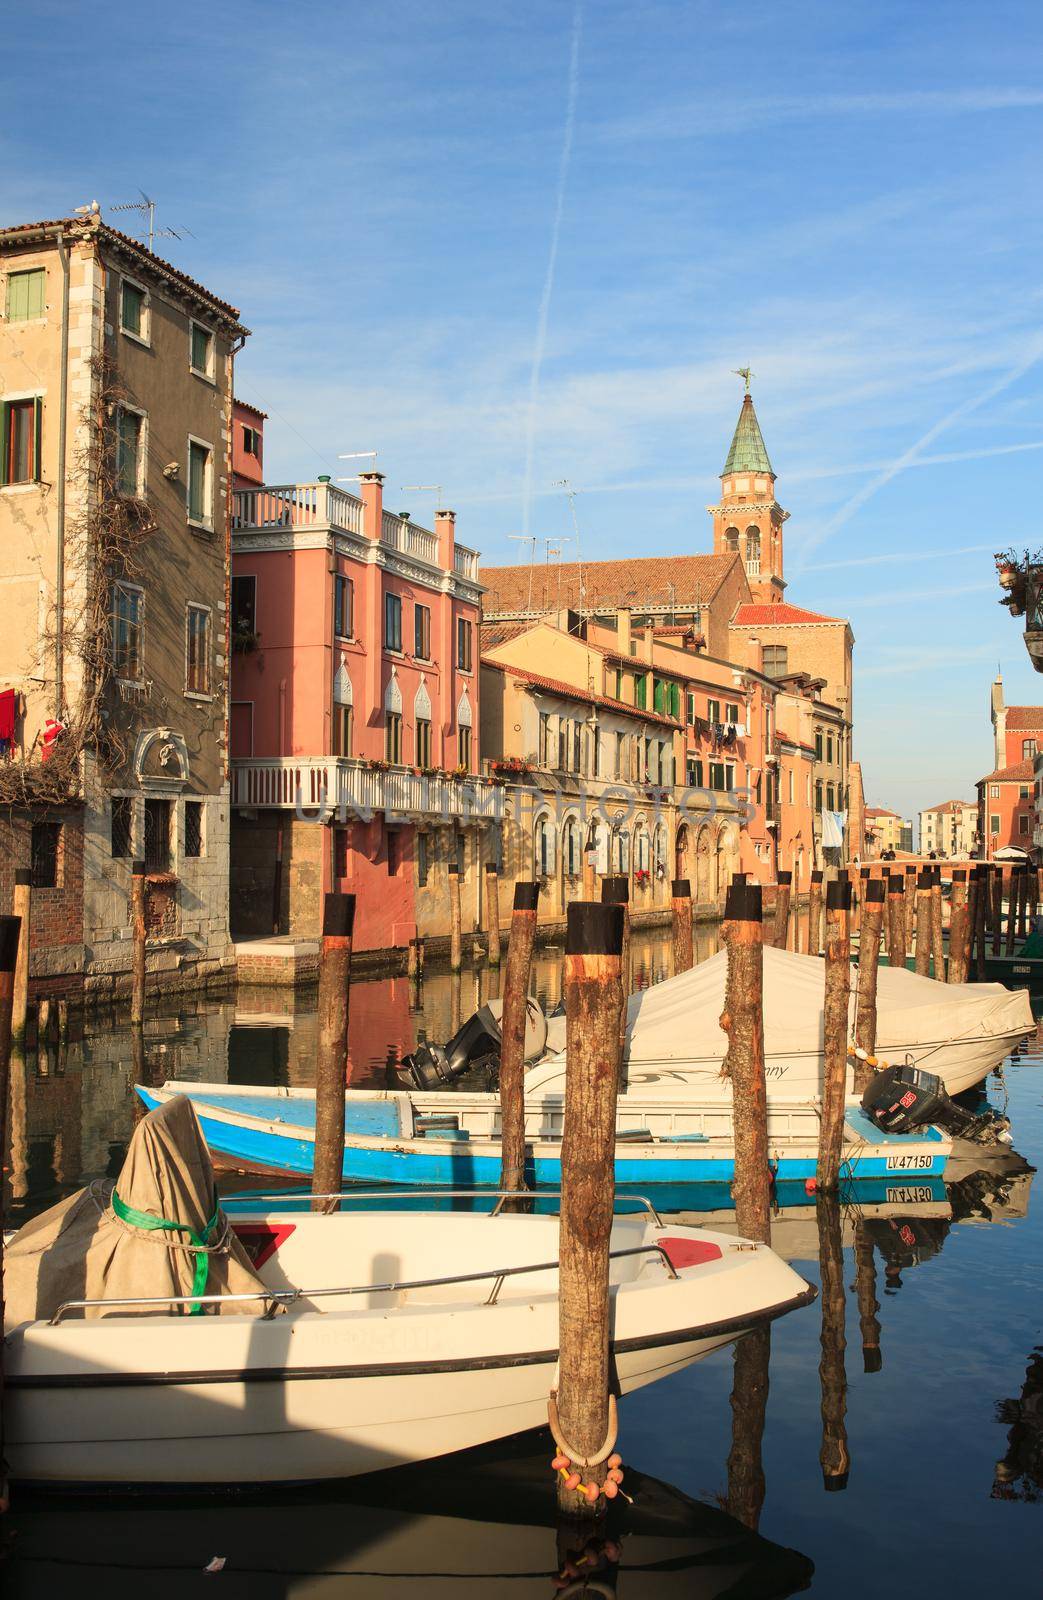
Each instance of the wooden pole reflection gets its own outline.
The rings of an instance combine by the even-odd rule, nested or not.
[[[846,1435],[845,1300],[840,1204],[835,1194],[820,1192],[815,1200],[819,1238],[821,1320],[821,1353],[820,1364],[822,1435],[820,1458],[825,1490],[834,1492],[846,1489],[850,1462]]]
[[[771,1346],[770,1324],[753,1330],[738,1341],[733,1352],[733,1383],[730,1401],[732,1412],[732,1441],[727,1463],[727,1512],[753,1531],[757,1531],[766,1493],[766,1483],[762,1460],[762,1445],[769,1388],[769,1370]]]
[[[855,1223],[854,1240],[854,1251],[856,1274],[856,1295],[858,1304],[864,1366],[865,1373],[879,1372],[882,1366],[882,1355],[880,1339],[879,1303],[876,1297],[876,1272],[873,1241],[863,1218]]]

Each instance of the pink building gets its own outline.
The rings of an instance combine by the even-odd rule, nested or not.
[[[405,946],[419,929],[426,935],[448,933],[447,867],[451,859],[460,865],[464,930],[482,925],[482,863],[494,853],[490,827],[500,801],[500,788],[479,776],[478,555],[455,541],[455,513],[439,510],[431,531],[384,509],[382,474],[363,473],[359,497],[321,479],[316,483],[238,488],[233,517],[231,748],[233,778],[231,897],[234,936],[316,936],[324,891],[335,890],[356,894],[355,948],[381,950]]]

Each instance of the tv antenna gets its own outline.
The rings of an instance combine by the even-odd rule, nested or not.
[[[443,509],[443,491],[441,485],[429,485],[418,484],[400,486],[403,492],[433,492],[436,497],[435,508],[437,513]]]
[[[569,501],[571,517],[574,530],[574,539],[577,549],[577,558],[579,585],[579,611],[585,610],[586,589],[581,550],[580,532],[575,504],[575,499],[577,492],[567,479],[557,481],[555,486],[563,489]]]
[[[535,535],[527,534],[525,535],[508,535],[507,537],[513,541],[526,543],[530,546],[529,563],[529,581],[527,611],[531,613],[532,609],[532,600],[535,554],[537,539]]]
[[[338,460],[353,461],[368,459],[372,461],[371,471],[377,471],[377,450],[343,453],[338,454]],[[360,475],[338,477],[338,483],[361,482]]]
[[[143,223],[147,239],[147,247],[150,253],[154,253],[154,239],[159,238],[173,238],[180,241],[184,234],[195,237],[186,225],[179,225],[180,231],[170,228],[157,228],[155,219],[156,202],[139,189],[141,201],[117,204],[108,208],[113,212],[123,212],[136,210],[142,213]]]

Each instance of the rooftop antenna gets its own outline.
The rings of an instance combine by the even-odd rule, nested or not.
[[[536,541],[536,535],[510,535],[506,537],[514,541],[530,544],[529,575],[529,581],[527,611],[531,613],[532,607],[532,596]]]
[[[147,240],[147,247],[150,253],[154,253],[154,242],[156,238],[173,238],[181,241],[183,234],[195,237],[185,225],[179,225],[180,231],[170,228],[157,228],[155,220],[156,202],[139,189],[141,201],[117,204],[108,208],[113,212],[123,212],[136,210],[142,213]]]
[[[561,592],[561,565],[562,547],[564,543],[572,541],[566,536],[559,536],[544,539],[546,550],[546,563],[549,568],[552,555],[556,557],[558,562],[557,602],[557,608],[560,612]]]
[[[338,459],[349,461],[368,459],[372,459],[372,472],[377,470],[377,450],[364,451],[338,454]],[[337,482],[342,483],[352,483],[361,481],[360,474],[352,476],[344,476],[338,477]]]
[[[580,533],[575,504],[576,491],[567,479],[557,481],[556,486],[563,488],[569,501],[575,541],[577,546],[577,557],[579,588],[579,611],[585,610],[586,589],[581,550]]]
[[[441,485],[429,485],[418,484],[399,486],[403,492],[433,492],[436,497],[436,513],[443,509],[443,490]]]

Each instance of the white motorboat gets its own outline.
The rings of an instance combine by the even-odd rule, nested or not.
[[[541,1424],[555,1376],[558,1339],[558,1219],[540,1215],[355,1211],[328,1215],[277,1209],[225,1217],[216,1203],[210,1162],[191,1101],[178,1095],[139,1124],[114,1191],[84,1190],[25,1226],[7,1248],[5,1447],[12,1479],[75,1485],[222,1485],[340,1478],[439,1456]],[[749,1329],[809,1302],[815,1292],[768,1248],[721,1233],[662,1223],[650,1206],[644,1215],[616,1217],[611,1234],[611,1336],[615,1376],[622,1395],[685,1367]]]
[[[951,1096],[982,1082],[1035,1026],[1027,993],[995,984],[949,985],[904,970],[881,967],[877,974],[877,1057],[893,1063],[908,1063],[937,1075]],[[726,1003],[727,953],[722,951],[686,972],[629,997],[624,1071],[625,1095],[644,1098],[679,1089],[700,1105],[732,1098],[730,1080],[721,1075],[728,1042],[719,1020]],[[823,1073],[824,962],[820,958],[768,947],[763,950],[763,1008],[768,1097],[807,1102],[820,1099]],[[544,1050],[526,1074],[526,1101],[564,1091],[564,1018],[551,1018]],[[851,967],[850,1033],[853,1038],[859,972]]]

